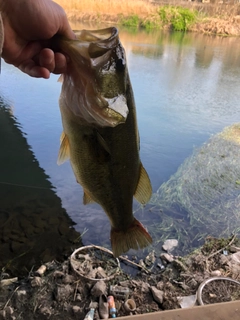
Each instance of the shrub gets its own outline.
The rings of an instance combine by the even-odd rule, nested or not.
[[[137,28],[139,27],[140,23],[140,17],[139,19],[138,15],[134,15],[130,16],[126,18],[122,18],[121,20],[121,24],[124,26],[132,27]]]
[[[170,24],[175,31],[187,31],[192,24],[196,21],[197,17],[197,12],[189,9],[187,8],[171,6],[164,6],[159,8],[158,13],[162,22],[164,25],[169,24]]]

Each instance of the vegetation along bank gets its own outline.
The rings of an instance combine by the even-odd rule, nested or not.
[[[154,28],[163,29],[168,29],[176,31],[192,31],[225,36],[240,36],[240,3],[232,1],[218,0],[202,0],[205,2],[189,1],[160,1],[138,0],[125,0],[121,1],[115,0],[84,0],[80,1],[76,0],[56,0],[65,10],[70,20],[74,20],[99,23],[117,24],[131,27],[136,29],[143,28],[150,30]]]

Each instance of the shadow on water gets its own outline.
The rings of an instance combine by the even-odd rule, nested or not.
[[[34,266],[38,266],[42,263],[55,259],[59,261],[63,260],[75,247],[81,245],[81,236],[73,227],[74,223],[70,218],[62,207],[60,198],[56,194],[44,171],[40,166],[29,146],[19,124],[16,119],[12,114],[11,108],[0,97],[0,193],[1,197],[0,210],[0,267],[2,271],[13,273],[15,275],[23,274],[31,270]]]
[[[141,160],[150,177],[154,193],[176,173],[179,167],[193,152],[195,148],[199,147],[213,135],[240,119],[239,103],[240,99],[240,43],[238,38],[223,38],[193,33],[167,32],[156,30],[148,32],[141,30],[129,32],[129,29],[119,28],[120,39],[126,51],[127,61],[136,103],[138,123],[141,143]],[[110,248],[110,225],[107,217],[100,206],[93,204],[84,207],[82,200],[82,188],[77,184],[68,161],[58,168],[56,161],[62,127],[57,103],[61,87],[54,75],[47,82],[28,78],[16,68],[3,63],[1,78],[1,92],[15,101],[14,105],[17,118],[27,133],[29,143],[34,153],[30,151],[20,127],[16,120],[5,107],[1,111],[1,150],[6,150],[0,154],[1,175],[0,182],[7,182],[15,185],[0,184],[1,208],[0,234],[1,248],[6,248],[7,255],[1,250],[0,254],[5,257],[2,265],[24,253],[22,260],[24,266],[28,264],[28,269],[38,260],[48,260],[48,251],[55,252],[52,256],[66,252],[73,244],[64,238],[67,232],[74,233],[72,227],[74,221],[76,230],[82,233],[83,245],[94,244]],[[179,251],[188,251],[200,244],[206,234],[212,234],[217,225],[229,223],[218,216],[209,223],[202,224],[203,219],[195,219],[195,225],[191,224],[190,214],[192,210],[187,210],[185,206],[175,206],[173,201],[169,201],[169,206],[164,207],[162,203],[168,197],[179,193],[172,191],[164,193],[159,206],[148,204],[143,210],[137,203],[134,207],[135,215],[149,231],[153,238],[153,245],[143,250],[128,252],[128,255],[146,256],[149,250],[159,250],[166,238],[177,238],[179,242]],[[77,23],[72,25],[73,29],[96,29],[110,25],[85,25]],[[48,174],[50,178],[39,168],[38,161]],[[40,253],[27,255],[29,249]],[[37,187],[33,188],[16,186],[16,184]],[[207,215],[206,210],[202,210],[204,220]],[[56,196],[49,179],[56,188]],[[61,207],[61,200],[67,213]],[[55,241],[46,240],[47,236]],[[57,234],[51,237],[51,231]]]

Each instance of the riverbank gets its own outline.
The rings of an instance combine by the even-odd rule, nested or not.
[[[45,264],[36,271],[32,270],[26,277],[8,279],[6,274],[1,274],[0,291],[0,319],[20,320],[47,319],[66,320],[83,319],[89,310],[90,303],[96,308],[94,319],[99,319],[99,309],[102,304],[98,305],[101,295],[114,293],[117,312],[117,317],[132,314],[141,314],[179,308],[190,307],[201,303],[205,304],[236,300],[240,299],[240,288],[239,284],[226,281],[220,277],[228,277],[236,280],[240,280],[240,269],[239,265],[240,253],[240,244],[236,237],[229,239],[217,239],[208,237],[205,243],[200,249],[185,257],[175,256],[173,247],[166,248],[166,253],[161,254],[161,260],[152,252],[143,260],[138,262],[129,260],[124,257],[119,259],[122,266],[134,268],[137,272],[135,276],[131,276],[121,268],[114,271],[114,277],[103,282],[100,278],[105,278],[114,257],[104,261],[103,255],[92,263],[94,248],[88,249],[77,256],[77,260],[73,263],[72,258],[60,263],[53,261]],[[123,301],[130,298],[135,302],[136,306],[132,312]],[[220,278],[216,281],[200,286],[205,280],[216,276]],[[91,276],[85,272],[89,261],[91,266]],[[91,280],[86,278],[93,278],[94,262],[97,279]]]
[[[103,0],[99,1],[93,0],[88,1],[64,0],[56,0],[65,10],[68,16],[69,20],[74,21],[91,22],[109,25],[125,25],[134,28],[143,28],[150,30],[154,28],[161,29],[166,29],[178,31],[190,31],[225,36],[240,36],[240,5],[228,3],[206,3],[183,1],[165,3],[158,1],[139,0],[133,1],[120,1]]]

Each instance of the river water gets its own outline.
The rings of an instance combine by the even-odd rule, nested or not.
[[[120,38],[126,50],[128,66],[136,102],[138,125],[140,134],[141,148],[140,153],[143,164],[150,176],[154,192],[175,173],[184,160],[191,155],[194,149],[202,145],[212,135],[222,130],[224,127],[240,121],[240,43],[238,38],[224,38],[191,33],[165,33],[157,31],[145,32],[120,29]],[[58,101],[61,87],[61,83],[57,82],[58,76],[52,75],[49,80],[35,79],[29,77],[13,67],[2,62],[2,67],[0,79],[0,94],[11,108],[13,114],[37,162],[50,182],[72,222],[76,231],[83,234],[82,239],[84,245],[92,243],[110,247],[109,233],[110,227],[107,217],[99,206],[92,204],[84,206],[82,202],[82,188],[77,184],[69,163],[64,163],[61,167],[56,164],[59,146],[59,140],[62,130]],[[17,208],[19,199],[13,197],[19,192],[23,193],[24,186],[33,186],[33,182],[28,181],[28,173],[21,175],[21,167],[13,174],[12,167],[18,163],[18,154],[12,153],[8,159],[4,158],[4,151],[1,147],[0,191],[5,200],[2,212],[14,201]],[[152,222],[157,223],[156,217],[151,214],[151,210],[141,209],[135,214],[145,226],[151,229]],[[162,243],[156,240],[161,236],[155,231],[153,238],[154,242],[153,248],[158,249]],[[41,181],[31,173],[36,187],[41,187]],[[73,29],[83,29],[82,25],[73,25]],[[8,182],[8,195],[3,193]],[[29,193],[31,188],[26,188],[24,192]],[[3,129],[3,134],[7,135],[8,131]],[[24,208],[24,201],[20,204]],[[21,214],[17,219],[21,220]]]

